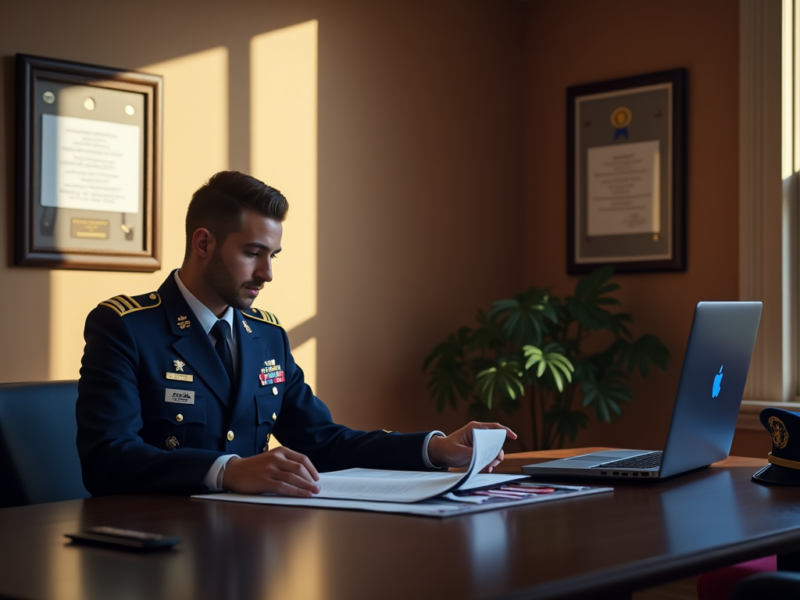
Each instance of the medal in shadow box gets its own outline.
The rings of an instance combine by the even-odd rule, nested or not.
[[[568,168],[568,273],[573,274],[587,273],[601,265],[611,265],[619,272],[686,271],[685,201],[685,118],[686,70],[678,69],[623,79],[570,87],[567,94]]]
[[[160,241],[159,237],[162,110],[162,77],[155,75],[18,54],[16,58],[16,156],[14,254],[16,265],[54,268],[126,271],[157,271],[160,267]]]

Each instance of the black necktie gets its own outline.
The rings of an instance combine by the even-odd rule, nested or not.
[[[215,349],[229,377],[232,387],[234,383],[234,375],[232,354],[227,340],[231,337],[230,325],[225,320],[218,320],[214,325],[211,330],[216,339]]]

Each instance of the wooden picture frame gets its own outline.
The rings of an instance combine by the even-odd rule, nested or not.
[[[160,269],[160,233],[163,82],[161,76],[21,54],[16,55],[16,148],[14,226],[14,265],[29,267],[151,272]]]
[[[598,83],[568,87],[567,93],[567,240],[568,274],[581,274],[589,272],[602,265],[611,265],[619,272],[686,271],[686,69],[678,69]]]

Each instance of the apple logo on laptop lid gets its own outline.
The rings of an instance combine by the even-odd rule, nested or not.
[[[723,377],[723,373],[722,373],[724,365],[722,365],[717,375],[715,376],[712,389],[712,398],[716,398],[719,396],[721,389],[721,382]]]

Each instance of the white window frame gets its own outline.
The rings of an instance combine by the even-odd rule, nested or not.
[[[800,29],[800,0],[740,0],[740,120],[739,124],[740,216],[740,300],[762,300],[764,305],[759,331],[738,424],[741,429],[763,429],[757,416],[764,407],[777,405],[790,410],[800,410],[797,373],[800,368],[800,353],[798,349],[798,261],[797,182],[800,164],[800,52],[795,38]]]

